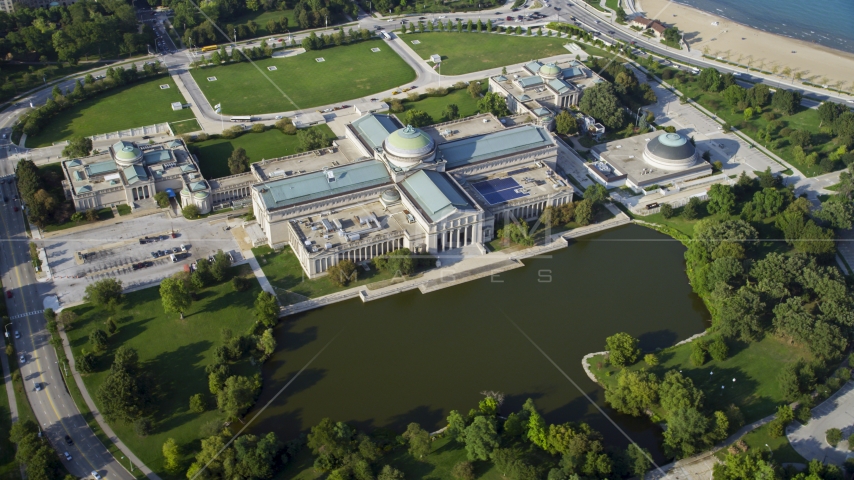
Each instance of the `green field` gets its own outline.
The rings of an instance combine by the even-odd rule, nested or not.
[[[194,117],[192,119],[169,123],[175,135],[179,135],[194,132],[201,131],[202,129],[198,122]]]
[[[445,75],[459,75],[552,56],[570,53],[562,46],[569,41],[555,37],[521,36],[499,34],[442,32],[417,34],[407,34],[400,36],[422,59],[428,59],[433,54],[439,54],[442,58],[441,73]],[[419,40],[419,44],[413,45],[412,40]]]
[[[787,365],[800,359],[811,360],[811,355],[801,347],[792,346],[775,337],[768,335],[759,342],[745,344],[730,340],[730,356],[722,361],[711,360],[700,367],[694,367],[689,359],[692,348],[691,343],[669,348],[657,353],[661,364],[650,369],[642,360],[631,366],[630,370],[647,369],[662,378],[665,372],[672,369],[679,370],[705,393],[704,408],[711,411],[725,409],[732,403],[740,408],[747,424],[776,412],[777,406],[787,403],[783,395],[777,378],[780,371]],[[616,382],[618,368],[608,366],[598,367],[604,360],[602,354],[588,360],[592,373],[605,385]],[[710,341],[714,337],[709,335],[703,338]],[[609,370],[612,374],[607,376]]]
[[[393,272],[381,272],[373,268],[367,272],[359,267],[358,274],[358,281],[350,283],[347,287],[339,287],[332,284],[326,275],[312,280],[304,278],[304,273],[298,260],[289,246],[279,251],[274,251],[265,245],[261,247],[253,248],[253,252],[258,259],[264,273],[272,285],[278,289],[285,290],[296,294],[295,298],[285,298],[282,291],[277,292],[282,303],[294,303],[304,297],[314,298],[362,285],[393,278]]]
[[[301,30],[297,25],[293,10],[275,11],[260,11],[253,12],[230,19],[224,22],[235,27],[239,25],[246,24],[251,20],[257,24],[257,29],[255,33],[248,38],[252,38],[273,35],[275,34],[268,31],[266,24],[271,20],[279,21],[284,15],[288,20],[288,31],[293,32]],[[238,37],[239,41],[245,40]],[[286,35],[284,32],[280,35]]]
[[[287,58],[268,58],[252,62],[191,69],[191,73],[211,104],[221,103],[224,113],[234,115],[262,114],[295,110],[349,101],[404,85],[415,78],[415,72],[384,41],[374,40],[309,52]],[[267,66],[277,66],[277,71],[268,71]],[[206,77],[216,77],[217,81],[209,82]],[[379,48],[381,52],[373,53],[371,48]],[[320,57],[324,58],[323,63],[315,60]]]
[[[46,232],[52,232],[97,222],[98,221],[106,220],[114,218],[111,208],[108,207],[97,210],[98,219],[94,221],[83,220],[79,222],[75,222],[70,220],[61,224],[48,224],[41,229]]]
[[[121,345],[133,348],[137,351],[141,368],[157,382],[153,410],[154,430],[146,437],[136,436],[132,425],[115,422],[111,424],[116,433],[148,467],[163,476],[162,445],[168,437],[176,440],[187,460],[199,446],[200,428],[205,423],[221,419],[213,406],[215,400],[209,393],[205,366],[212,363],[215,348],[222,343],[221,330],[228,327],[236,334],[243,334],[256,323],[250,312],[260,288],[248,268],[244,266],[234,269],[251,280],[253,288],[244,292],[236,292],[229,282],[210,287],[198,293],[198,299],[180,321],[176,315],[164,313],[157,288],[150,288],[128,294],[118,314],[112,314],[119,327],[117,333],[110,337],[108,351],[97,358],[96,372],[83,377],[87,390],[94,396],[107,375],[112,358],[112,350]],[[94,328],[103,328],[103,321],[112,315],[88,305],[73,308],[81,319],[67,332],[74,355],[80,355],[82,348],[89,348],[88,335]],[[202,414],[190,413],[188,406],[190,395],[204,393],[210,402],[210,409]],[[258,367],[250,365],[249,358],[231,366],[237,374],[248,375],[258,371]]]
[[[66,140],[74,136],[87,136],[166,122],[171,122],[193,118],[191,110],[172,111],[170,103],[175,102],[185,102],[183,97],[170,77],[164,75],[142,80],[134,84],[114,89],[83,101],[60,113],[51,119],[38,135],[27,137],[27,147],[32,148],[49,146],[55,142]],[[163,84],[168,84],[171,88],[163,90],[158,87]]]
[[[771,437],[769,433],[770,424],[766,424],[741,437],[752,451],[770,451],[772,460],[777,463],[808,463],[791,445],[786,436],[776,437]],[[726,455],[727,451],[722,449],[715,455],[722,460]]]
[[[245,149],[252,163],[267,159],[280,157],[298,153],[299,144],[297,135],[286,135],[277,129],[269,129],[262,133],[246,133],[234,139],[217,138],[190,144],[190,149],[198,156],[202,175],[209,179],[223,177],[231,175],[228,165],[228,158],[235,149],[241,147]],[[335,138],[334,134],[327,125],[323,124],[309,128],[319,130],[329,138]]]
[[[434,123],[439,123],[443,121],[442,117],[445,107],[450,104],[455,104],[459,109],[459,113],[462,118],[474,115],[478,113],[477,100],[473,98],[465,89],[460,90],[456,90],[443,97],[427,97],[414,102],[402,102],[406,111],[414,109],[421,110],[429,114],[432,118]],[[405,123],[404,118],[405,113],[394,114],[401,122]]]

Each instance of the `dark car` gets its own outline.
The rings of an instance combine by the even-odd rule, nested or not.
[[[10,300],[13,296],[13,292],[10,290],[9,289],[6,293],[7,298],[10,298]]]
[[[178,253],[182,250],[178,247],[174,247],[172,250],[173,253]]]
[[[18,208],[16,205],[14,208],[14,212],[18,212]]]
[[[4,202],[8,202],[8,197],[5,197],[4,195]]]
[[[139,269],[139,268],[138,264],[132,264],[132,270],[134,270],[134,271]]]
[[[143,136],[142,139],[147,140],[147,139],[151,139],[153,137],[149,136]]]
[[[419,17],[419,20],[423,20],[427,18],[425,17]]]
[[[70,436],[66,435],[65,435],[64,439],[66,444],[68,445],[72,445],[73,443],[73,441]]]

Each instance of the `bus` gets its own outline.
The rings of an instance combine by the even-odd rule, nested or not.
[[[216,45],[208,45],[210,46],[205,46],[201,48],[201,51],[204,52],[208,52],[218,50],[218,46]]]
[[[252,122],[253,118],[250,116],[233,116],[235,117],[231,117],[231,122]]]

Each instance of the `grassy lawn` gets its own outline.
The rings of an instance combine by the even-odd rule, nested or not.
[[[70,220],[61,224],[56,224],[46,225],[42,230],[46,232],[52,232],[71,228],[77,226],[89,224],[108,219],[114,218],[111,208],[107,207],[97,211],[98,220],[92,221],[88,221],[84,220],[78,223]]]
[[[179,135],[194,132],[201,131],[202,129],[198,122],[194,117],[192,119],[169,123],[175,135]]]
[[[244,148],[252,163],[267,159],[290,155],[297,153],[299,146],[298,137],[294,135],[286,135],[277,129],[269,129],[262,133],[246,133],[234,139],[217,138],[190,144],[190,148],[199,158],[201,173],[207,178],[212,179],[231,175],[228,165],[228,158],[234,150],[240,147]],[[321,124],[310,128],[319,130],[329,137],[335,138],[334,134],[327,125]]]
[[[49,146],[53,143],[69,139],[73,136],[87,136],[155,124],[194,118],[190,110],[172,111],[170,104],[174,102],[185,102],[183,97],[170,77],[164,75],[153,78],[145,79],[131,85],[117,88],[81,102],[53,117],[37,136],[27,137],[27,147],[32,148]],[[163,84],[168,84],[171,88],[163,90],[158,87]]]
[[[429,114],[435,123],[441,123],[443,112],[446,106],[450,104],[455,104],[459,109],[459,113],[462,118],[474,115],[478,112],[477,100],[471,97],[465,89],[460,90],[456,90],[443,97],[427,97],[415,102],[404,102],[403,104],[406,111],[413,109],[421,110]],[[394,114],[404,123],[403,118],[406,113]]]
[[[221,103],[224,113],[234,115],[263,114],[301,109],[348,101],[390,89],[407,83],[415,79],[415,72],[388,45],[380,40],[373,40],[315,51],[287,58],[268,58],[252,62],[259,68],[246,62],[241,63],[193,69],[191,73],[211,104]],[[277,71],[268,71],[267,66],[277,66]],[[217,77],[217,81],[209,82],[206,77]],[[372,53],[371,48],[379,48],[380,52]],[[315,61],[320,57],[325,58],[323,62]],[[296,101],[296,105],[285,96]]]
[[[131,206],[124,204],[121,205],[117,205],[116,208],[120,216],[129,215],[132,211]]]
[[[314,298],[355,287],[393,278],[393,272],[382,272],[372,268],[369,272],[360,267],[358,271],[358,281],[350,283],[347,287],[337,287],[325,276],[311,280],[304,278],[304,273],[296,257],[289,246],[280,251],[274,251],[265,245],[261,247],[253,248],[253,252],[257,258],[266,276],[273,286],[305,297]],[[294,303],[302,299],[284,299],[279,291],[280,302],[285,303]]]
[[[518,245],[511,243],[509,239],[500,238],[496,238],[486,244],[493,251],[497,251],[511,247]],[[582,227],[573,220],[563,225],[555,225],[549,230],[549,235],[552,235]],[[591,225],[613,218],[614,216],[608,209],[601,207],[594,216]],[[532,235],[534,237],[535,245],[542,245],[545,237],[546,231],[545,227],[541,225]],[[529,226],[533,226],[533,221]],[[520,247],[520,249],[528,247]]]
[[[134,348],[138,353],[140,365],[157,382],[152,416],[155,424],[154,431],[147,437],[137,437],[131,424],[112,423],[116,433],[146,465],[159,474],[164,475],[161,447],[167,438],[174,438],[187,456],[199,447],[200,427],[207,422],[222,420],[214,409],[201,414],[191,413],[188,408],[189,396],[198,393],[206,394],[212,406],[213,399],[209,392],[204,367],[212,362],[215,347],[221,343],[221,330],[228,327],[236,334],[242,334],[254,325],[254,318],[246,313],[253,308],[253,302],[260,289],[247,266],[235,268],[236,272],[252,280],[253,288],[245,292],[235,292],[229,282],[210,287],[199,293],[199,298],[192,306],[182,322],[176,315],[164,313],[157,288],[151,288],[127,294],[125,303],[117,314],[112,315],[120,329],[110,338],[108,351],[97,358],[96,372],[83,377],[88,391],[94,395],[108,374],[113,349],[120,345]],[[79,355],[82,349],[89,347],[88,336],[91,331],[103,326],[103,321],[112,314],[87,305],[73,308],[80,318],[68,335],[74,355]],[[231,367],[239,374],[250,375],[258,370],[246,359]]]
[[[424,59],[428,59],[432,54],[440,54],[442,58],[442,75],[458,75],[527,61],[556,55],[570,53],[562,46],[570,41],[556,37],[516,36],[498,34],[442,32],[438,33],[408,34],[401,36],[413,50]],[[419,44],[413,45],[412,40],[420,40]]]
[[[2,74],[5,76],[6,81],[11,82],[16,88],[9,94],[0,91],[0,100],[4,100],[15,95],[36,87],[42,86],[47,82],[83,71],[95,68],[97,64],[86,62],[73,66],[43,65],[3,64]],[[24,83],[24,75],[30,73],[30,83]]]
[[[802,463],[806,464],[807,460],[798,453],[790,444],[786,436],[774,438],[769,435],[770,425],[766,424],[748,433],[742,438],[752,451],[765,451],[770,450],[773,461],[777,463]],[[726,455],[726,450],[722,450],[715,454],[718,458],[723,459]]]
[[[235,27],[246,24],[251,20],[257,24],[257,31],[248,38],[250,38],[273,35],[275,34],[267,30],[267,23],[271,20],[279,21],[283,17],[288,18],[288,29],[292,32],[299,31],[300,29],[296,21],[293,10],[275,11],[260,11],[250,13],[230,19],[227,22]]]
[[[766,146],[764,140],[760,140],[758,136],[759,131],[764,131],[769,122],[760,115],[755,115],[749,120],[744,119],[742,112],[734,111],[718,92],[703,92],[697,85],[696,76],[690,76],[691,80],[686,83],[677,82],[675,78],[667,81],[673,83],[680,91],[731,125],[735,127],[759,144]],[[835,149],[831,136],[820,131],[819,126],[821,122],[816,109],[812,109],[801,106],[796,113],[790,116],[783,116],[779,117],[785,127],[792,129],[803,129],[811,132],[813,147],[807,152],[818,151],[821,158]],[[825,173],[818,164],[809,166],[802,162],[795,161],[792,151],[792,146],[787,138],[781,138],[777,149],[770,149],[776,154],[793,165],[806,175],[811,177]],[[654,66],[653,70],[660,74],[663,69]],[[771,111],[770,106],[764,108],[764,112]],[[775,139],[780,137],[775,135]]]
[[[692,347],[690,343],[666,349],[658,353],[661,365],[647,369],[662,378],[666,371],[677,368],[705,393],[704,408],[711,411],[724,410],[731,404],[738,406],[744,415],[746,424],[776,412],[778,406],[786,403],[777,380],[778,373],[787,365],[802,358],[809,362],[811,355],[802,347],[796,347],[770,335],[757,342],[746,344],[730,341],[730,357],[723,361],[711,360],[701,367],[694,367],[689,358]],[[601,355],[588,360],[592,370],[601,383],[608,385],[616,381],[616,367],[598,367],[603,360]],[[635,370],[647,367],[643,360],[628,368]],[[709,335],[704,339],[711,340],[715,336]]]

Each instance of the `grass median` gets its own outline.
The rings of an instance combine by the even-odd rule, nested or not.
[[[183,97],[170,77],[162,75],[156,77],[144,79],[136,83],[111,90],[85,100],[58,114],[35,136],[28,136],[26,144],[28,148],[43,147],[78,136],[88,136],[167,122],[174,122],[193,118],[193,113],[188,109],[172,111],[171,102],[185,102]],[[169,89],[161,89],[159,85],[169,85]]]
[[[313,51],[285,58],[269,58],[248,62],[192,69],[191,73],[207,99],[212,105],[221,103],[224,114],[245,115],[281,112],[314,107],[349,101],[388,90],[405,84],[415,79],[415,71],[382,40],[372,40]],[[209,81],[208,77],[215,77],[216,81]],[[277,67],[273,72],[267,67]],[[379,52],[373,52],[372,48],[378,48]]]
[[[557,55],[570,53],[563,45],[570,42],[566,39],[523,35],[519,36],[504,34],[441,32],[400,35],[402,39],[423,59],[429,59],[431,54],[439,54],[442,58],[441,73],[445,75],[457,75],[529,61]],[[413,44],[413,40],[420,43]]]
[[[80,318],[67,333],[74,355],[79,356],[84,348],[91,350],[88,340],[89,333],[98,328],[104,328],[104,321],[110,317],[118,323],[118,331],[109,338],[107,351],[97,357],[95,372],[82,377],[86,387],[97,403],[97,391],[108,375],[113,351],[121,345],[137,350],[140,366],[157,382],[150,411],[155,425],[149,436],[141,437],[135,433],[133,425],[112,421],[111,426],[119,438],[151,469],[161,475],[165,474],[163,468],[162,445],[169,438],[175,439],[185,456],[182,460],[189,461],[191,453],[199,448],[200,428],[208,422],[221,422],[222,418],[213,406],[215,402],[209,391],[205,367],[213,362],[215,348],[222,343],[221,332],[225,327],[240,335],[253,327],[255,320],[250,313],[260,288],[247,265],[234,268],[234,272],[251,280],[253,287],[245,292],[236,292],[229,281],[198,291],[198,297],[181,320],[174,314],[164,312],[158,288],[150,288],[127,294],[125,302],[115,314],[86,304],[73,308]],[[207,411],[199,414],[189,411],[189,397],[198,393],[205,395],[209,403]],[[252,366],[248,358],[231,366],[235,374],[250,375],[258,371],[258,366]]]

